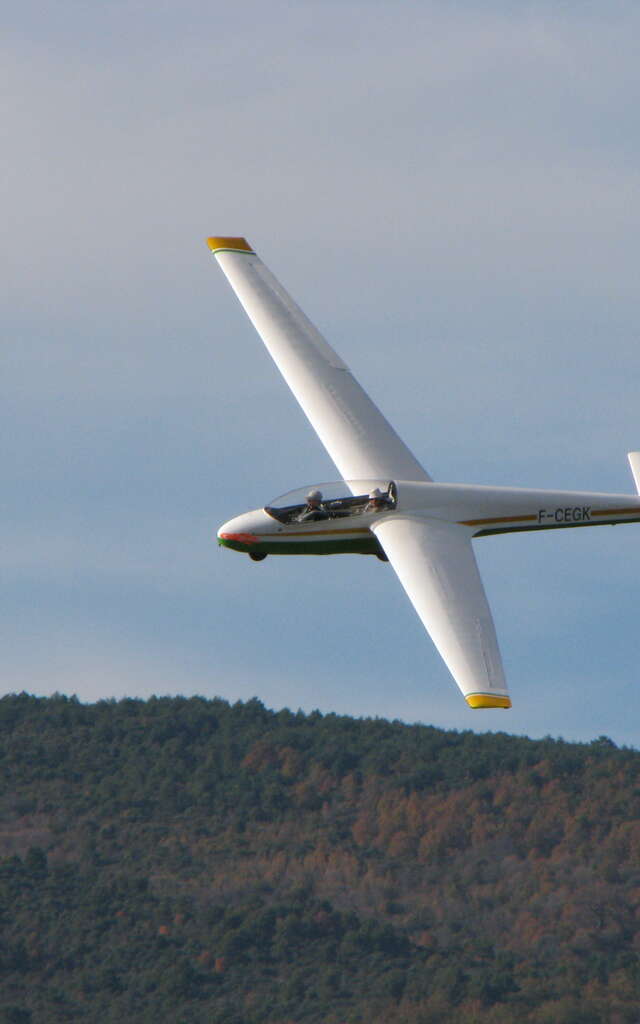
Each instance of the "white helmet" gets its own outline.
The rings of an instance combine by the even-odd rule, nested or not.
[[[383,493],[379,488],[375,488],[370,492],[369,497],[370,500],[378,500],[383,498]]]

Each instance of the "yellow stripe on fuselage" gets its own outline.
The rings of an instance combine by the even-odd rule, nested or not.
[[[461,521],[461,525],[471,526],[497,524],[515,522],[513,523],[533,521],[537,521],[537,515],[522,515],[520,516],[511,516],[495,518],[495,517],[466,521]]]
[[[627,515],[635,514],[640,516],[640,508],[636,507],[630,507],[618,508],[603,510],[593,510],[591,513],[592,516]]]
[[[312,530],[283,532],[263,534],[256,535],[262,539],[271,540],[281,538],[289,538],[294,537],[302,540],[308,537],[317,536],[328,537],[342,535],[357,535],[367,536],[371,532],[366,528],[349,528],[347,529],[320,529]]]
[[[588,517],[568,519],[559,518],[554,523],[547,520],[552,517],[549,515],[546,521],[542,520],[538,514],[529,514],[516,516],[492,517],[462,521],[458,524],[473,527],[481,526],[485,527],[504,526],[504,530],[492,532],[507,532],[510,524],[514,524],[514,529],[523,529],[518,524],[531,523],[542,529],[567,528],[579,526],[599,525],[604,517],[623,516],[633,516],[640,522],[640,506],[596,510],[590,509]],[[597,516],[598,522],[592,522]],[[631,521],[626,519],[621,522]]]

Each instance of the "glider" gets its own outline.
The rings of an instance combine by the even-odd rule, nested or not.
[[[227,522],[218,531],[219,544],[262,561],[267,555],[352,553],[371,554],[390,563],[470,708],[511,708],[493,620],[472,548],[472,538],[496,534],[640,522],[640,451],[628,454],[637,494],[629,495],[435,483],[352,375],[349,369],[278,282],[243,237],[211,237],[207,242],[240,302],[341,475],[340,482],[301,488]]]

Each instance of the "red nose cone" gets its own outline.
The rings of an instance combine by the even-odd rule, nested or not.
[[[224,532],[219,534],[220,539],[232,541],[238,543],[250,545],[258,542],[258,538],[252,533],[228,533]]]

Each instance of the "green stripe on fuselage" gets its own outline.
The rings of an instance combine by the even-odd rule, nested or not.
[[[232,540],[218,538],[218,543],[233,550],[245,553],[284,555],[326,555],[344,553],[350,553],[378,555],[381,550],[374,536],[365,534],[354,537],[282,541],[261,541],[251,544],[247,544]]]

